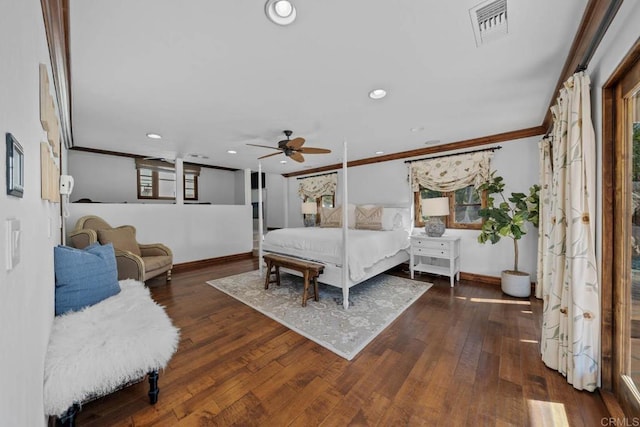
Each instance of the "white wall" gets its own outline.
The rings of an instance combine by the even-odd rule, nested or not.
[[[349,203],[361,204],[372,203],[391,205],[410,205],[413,200],[408,181],[408,168],[404,160],[398,160],[348,168],[348,189]],[[500,144],[502,149],[495,151],[492,166],[505,180],[507,193],[518,191],[527,193],[530,186],[538,182],[538,136]],[[501,270],[513,268],[513,244],[511,239],[504,239],[495,245],[477,243],[478,230],[458,230],[448,229],[447,234],[462,236],[461,257],[461,268],[463,272],[499,277]],[[519,269],[530,272],[534,281],[537,269],[537,230],[530,225],[529,232],[519,242]],[[298,182],[297,178],[288,178],[289,204],[288,208],[289,222],[288,227],[302,227],[303,223],[300,211],[301,200],[297,194]],[[341,187],[342,171],[339,171],[336,204],[340,205],[342,196]]]
[[[74,176],[75,184],[71,200],[73,201],[83,198],[88,198],[94,201],[112,203],[157,203],[170,204],[172,201],[164,201],[138,200],[137,195],[137,176],[134,159],[132,158],[70,150],[68,156],[69,174]],[[236,204],[236,185],[244,185],[244,181],[238,181],[235,172],[202,167],[198,181],[199,203],[224,204]],[[76,141],[77,145],[82,145],[81,141]]]
[[[138,243],[162,243],[170,247],[174,256],[174,263],[182,263],[243,253],[251,252],[252,244],[251,205],[179,205],[135,204],[83,203],[69,205],[70,216],[66,219],[68,230],[74,230],[77,219],[85,215],[96,215],[106,220],[110,225],[115,226],[128,224],[136,227]]]
[[[0,411],[0,424],[10,426],[32,426],[45,425],[43,406],[43,365],[54,312],[54,287],[53,248],[60,240],[59,205],[42,201],[40,197],[40,142],[46,139],[39,120],[39,63],[45,63],[50,69],[40,0],[0,1],[0,15],[3,19],[0,28],[0,50],[2,57],[0,69],[0,132],[3,141],[0,156],[2,190],[0,192]],[[24,199],[5,195],[5,132],[11,132],[24,148],[25,188]],[[8,217],[21,220],[21,262],[11,271],[6,270],[6,240],[5,221]]]
[[[268,202],[265,206],[266,214],[266,223],[265,232],[267,228],[281,228],[285,227],[285,219],[284,210],[286,205],[285,202],[285,193],[287,182],[288,180],[281,175],[268,173],[266,175],[266,191],[268,194]]]

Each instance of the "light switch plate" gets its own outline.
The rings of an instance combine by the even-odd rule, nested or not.
[[[11,270],[16,267],[20,260],[20,246],[21,238],[20,221],[17,219],[6,219],[6,240],[7,248],[6,252],[7,254],[6,265],[7,270]]]

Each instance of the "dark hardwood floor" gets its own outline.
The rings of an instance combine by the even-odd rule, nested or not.
[[[452,289],[447,280],[425,275],[418,279],[436,283],[358,355],[351,362],[343,359],[208,285],[204,281],[258,268],[256,261],[246,260],[174,275],[169,286],[160,278],[149,282],[154,299],[164,306],[176,325],[181,328],[181,345],[166,370],[160,373],[160,397],[155,407],[148,404],[146,381],[85,405],[78,418],[78,426],[92,425],[315,426],[377,425],[384,426],[544,425],[599,426],[608,413],[598,393],[579,392],[572,388],[560,374],[543,366],[539,354],[541,302],[506,297],[497,286],[463,282]],[[393,274],[407,275],[399,270]]]

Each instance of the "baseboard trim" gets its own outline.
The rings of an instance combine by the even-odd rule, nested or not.
[[[184,263],[174,264],[172,271],[174,273],[180,273],[203,268],[240,260],[251,259],[253,258],[252,252],[245,252],[247,253],[242,253],[225,256],[194,261],[186,262]]]
[[[469,273],[461,272],[460,275],[461,280],[476,282],[500,286],[501,284],[501,278],[499,277],[483,275],[473,273]]]

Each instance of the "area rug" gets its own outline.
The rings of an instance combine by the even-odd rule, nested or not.
[[[281,273],[281,286],[271,285],[268,290],[264,290],[264,279],[257,270],[250,272],[209,281],[207,283],[344,358],[351,360],[370,342],[408,307],[433,285],[431,284],[383,274],[374,277],[351,288],[349,294],[349,307],[346,311],[343,307],[342,289],[319,283],[319,301],[309,300],[306,307],[301,306],[303,287],[303,278],[285,273]]]

